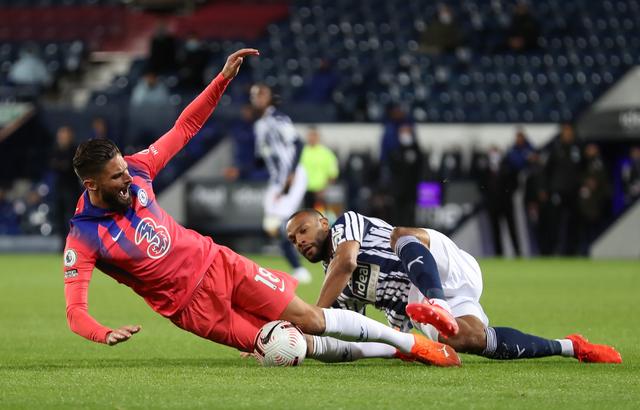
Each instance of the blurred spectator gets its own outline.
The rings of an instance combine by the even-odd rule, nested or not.
[[[453,52],[459,47],[463,45],[463,37],[460,29],[451,9],[446,5],[442,3],[438,5],[438,13],[437,18],[429,23],[422,35],[420,43],[420,49],[422,52],[436,54],[446,52]]]
[[[12,64],[8,74],[8,79],[16,85],[23,85],[44,87],[48,87],[52,82],[52,78],[46,67],[44,61],[38,56],[36,47],[29,45],[21,50],[19,58]]]
[[[463,176],[462,157],[462,149],[458,146],[445,150],[442,155],[438,172],[438,178],[445,183],[449,181],[461,178]]]
[[[178,53],[178,61],[179,69],[178,73],[181,86],[190,89],[195,89],[199,90],[204,87],[204,74],[209,58],[209,54],[205,46],[195,33],[191,33],[182,46]]]
[[[148,62],[150,70],[162,74],[176,71],[177,67],[176,60],[176,41],[174,37],[170,32],[166,23],[163,22],[158,25],[151,41],[149,60]]]
[[[635,201],[636,199],[640,197],[640,146],[635,146],[630,149],[630,160],[624,164],[622,168],[622,177],[625,199],[625,205],[629,205]]]
[[[413,125],[403,109],[397,104],[391,104],[387,109],[387,113],[386,118],[383,124],[384,130],[381,140],[380,153],[380,164],[386,166],[390,153],[396,149],[400,145],[399,138],[399,132],[400,128],[406,125],[410,126],[413,133]]]
[[[251,105],[245,105],[240,109],[241,117],[233,123],[230,129],[230,134],[233,144],[233,164],[224,170],[224,177],[228,180],[232,181],[237,179],[244,180],[266,180],[269,176],[267,171],[263,164],[259,161],[255,151],[255,138],[253,129],[254,117],[254,113]]]
[[[517,176],[514,176],[514,170],[510,168],[507,160],[497,146],[491,146],[487,153],[487,167],[485,173],[481,178],[482,183],[481,186],[491,226],[494,249],[495,255],[502,256],[504,253],[504,249],[501,232],[501,223],[503,219],[506,222],[509,234],[515,254],[520,255],[520,247],[516,231],[512,198],[514,192],[517,188]]]
[[[415,226],[415,214],[417,198],[417,187],[422,177],[423,161],[423,156],[418,143],[414,129],[411,125],[405,124],[400,127],[398,131],[398,138],[399,144],[390,154],[390,159],[391,181],[390,192],[394,200],[393,214],[392,223],[397,226]]]
[[[64,238],[69,232],[68,222],[75,212],[75,206],[81,191],[78,179],[73,169],[72,161],[76,148],[73,131],[69,126],[63,126],[58,129],[56,136],[56,140],[50,161],[50,169],[53,171],[55,188],[53,191],[54,195],[54,230]]]
[[[521,0],[514,8],[508,33],[507,44],[510,49],[517,52],[529,51],[538,47],[538,39],[540,32],[539,23],[531,13],[528,4]]]
[[[524,189],[524,203],[528,232],[530,240],[530,251],[532,255],[547,254],[551,253],[547,242],[542,242],[540,234],[541,228],[541,223],[549,222],[549,203],[546,191],[544,168],[542,159],[539,153],[533,151],[528,157],[528,164],[526,171]]]
[[[510,147],[505,156],[504,162],[502,163],[500,172],[502,180],[502,185],[505,190],[504,196],[505,202],[501,211],[504,211],[504,217],[507,223],[516,254],[520,255],[520,248],[515,226],[514,215],[517,207],[515,205],[515,194],[520,185],[520,179],[525,177],[524,173],[529,165],[529,158],[534,152],[533,148],[522,129],[517,129],[514,144]]]
[[[106,120],[102,117],[93,117],[92,122],[91,128],[92,128],[91,134],[91,138],[96,138],[113,139],[110,135]]]
[[[563,124],[560,135],[551,148],[545,168],[545,177],[551,209],[549,221],[544,221],[543,226],[550,231],[540,233],[543,240],[548,241],[549,246],[553,253],[564,255],[574,255],[577,250],[577,226],[578,222],[577,201],[582,169],[582,159],[580,147],[577,143],[574,129],[571,124]]]
[[[612,194],[612,188],[607,171],[600,155],[600,151],[597,145],[591,143],[586,146],[584,152],[584,171],[582,175],[578,201],[578,207],[581,219],[581,223],[576,227],[580,233],[580,254],[587,255],[591,243],[597,236],[607,219],[610,209]]]
[[[305,101],[316,103],[327,103],[332,101],[333,92],[338,83],[338,77],[334,71],[330,60],[324,58],[320,60],[318,68],[308,81],[308,83],[305,89],[305,94],[301,97]]]
[[[534,151],[533,147],[526,137],[526,135],[522,129],[518,129],[515,136],[514,144],[508,151],[506,155],[506,160],[510,168],[516,176],[517,176],[528,167],[528,158]]]
[[[304,206],[307,208],[315,208],[321,210],[325,209],[324,190],[337,179],[339,172],[337,156],[327,147],[320,143],[320,135],[316,127],[312,126],[308,130],[306,138],[306,144],[302,152],[300,162],[307,173],[307,189],[304,199]]]
[[[148,105],[159,106],[168,105],[170,97],[168,89],[165,84],[160,81],[156,73],[152,71],[148,71],[133,89],[130,102],[133,107]]]

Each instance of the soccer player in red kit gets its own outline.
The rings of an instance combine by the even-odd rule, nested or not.
[[[152,186],[153,179],[175,154],[196,134],[213,111],[226,86],[237,73],[245,57],[259,54],[255,49],[242,49],[229,56],[221,72],[180,115],[173,128],[146,149],[133,155],[124,157],[113,143],[106,139],[91,139],[79,145],[72,163],[85,189],[77,204],[64,252],[64,274],[67,320],[72,331],[92,341],[112,345],[127,341],[142,328],[133,325],[111,328],[98,323],[88,312],[88,288],[94,267],[131,288],[144,299],[151,308],[181,328],[204,338],[246,351],[252,351],[259,328],[268,321],[279,319],[287,320],[299,326],[307,334],[329,336],[344,340],[364,342],[377,342],[398,348],[398,357],[443,366],[457,366],[460,362],[454,350],[420,336],[404,334],[356,313],[337,309],[323,309],[309,305],[295,295],[296,280],[284,273],[263,268],[226,247],[215,244],[212,239],[180,225],[158,205]]]

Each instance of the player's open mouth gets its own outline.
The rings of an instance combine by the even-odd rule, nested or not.
[[[119,191],[119,197],[123,200],[128,200],[130,193],[129,186],[127,186]]]
[[[303,248],[303,254],[306,256],[310,256],[311,253],[313,248],[313,245],[309,245]]]

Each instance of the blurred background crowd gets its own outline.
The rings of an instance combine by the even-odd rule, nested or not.
[[[614,105],[616,124],[602,131],[588,125],[607,93],[622,83],[632,93],[640,88],[638,77],[627,79],[640,62],[640,3],[636,0],[536,0],[467,0],[452,2],[409,0],[278,0],[270,1],[0,0],[0,183],[0,237],[32,235],[51,238],[63,235],[81,189],[70,163],[77,143],[88,138],[113,138],[127,155],[143,148],[169,129],[183,108],[213,78],[231,52],[246,45],[260,49],[261,57],[247,62],[203,130],[157,179],[154,187],[160,194],[197,162],[226,143],[231,146],[227,164],[210,172],[226,184],[265,181],[268,175],[255,153],[253,127],[255,116],[248,102],[250,85],[261,81],[276,90],[281,108],[297,124],[307,144],[301,160],[311,178],[304,204],[332,213],[349,208],[400,225],[433,224],[450,234],[469,216],[483,212],[492,255],[522,255],[525,236],[528,255],[588,255],[591,244],[638,200],[640,185],[640,105]],[[421,132],[421,124],[497,124],[510,127],[510,139],[501,144],[445,143],[440,135]],[[379,124],[371,149],[338,149],[322,124]],[[471,210],[452,224],[436,224],[423,210],[445,206],[455,186],[473,187],[470,196]],[[544,141],[530,139],[528,127],[549,123],[553,130]]]

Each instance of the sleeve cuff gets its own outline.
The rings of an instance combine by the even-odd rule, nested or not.
[[[104,344],[108,343],[107,342],[107,336],[111,331],[112,333],[113,329],[107,328],[102,328],[99,334],[100,338],[97,340],[100,341]]]
[[[226,79],[223,75],[221,71],[216,77],[214,80],[215,83],[218,83],[224,86],[225,86],[233,79]]]

